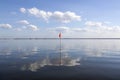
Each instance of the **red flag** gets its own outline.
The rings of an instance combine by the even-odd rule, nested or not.
[[[59,33],[59,37],[60,39],[62,35],[60,34],[62,33]]]

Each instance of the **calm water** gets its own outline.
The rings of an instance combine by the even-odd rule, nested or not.
[[[0,80],[49,80],[120,80],[120,40],[62,40],[61,45],[59,40],[0,40]]]

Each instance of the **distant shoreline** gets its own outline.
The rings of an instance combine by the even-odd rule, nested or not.
[[[47,39],[51,40],[58,39],[60,38],[0,38],[0,40],[49,40]],[[93,40],[91,39],[101,40],[106,39],[104,40],[113,39],[111,40],[116,39],[120,39],[120,38],[61,38],[61,39],[72,40],[72,39],[77,40],[85,40],[83,39]]]

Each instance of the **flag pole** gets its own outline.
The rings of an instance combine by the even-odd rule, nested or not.
[[[60,53],[61,59],[60,57],[61,63],[62,66],[62,56],[61,49],[62,51],[61,46],[61,37],[60,39]]]
[[[61,32],[59,33],[60,45],[60,65],[62,65],[62,59],[61,48]]]

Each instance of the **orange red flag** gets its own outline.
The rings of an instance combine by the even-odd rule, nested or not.
[[[62,36],[60,32],[59,34],[59,38],[63,37]]]

